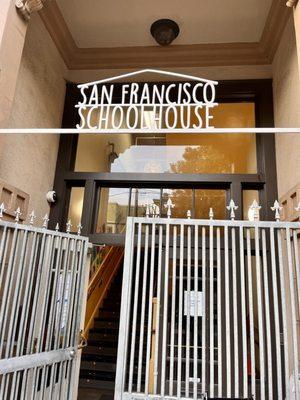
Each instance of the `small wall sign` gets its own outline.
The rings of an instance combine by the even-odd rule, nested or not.
[[[190,315],[191,317],[195,317],[196,313],[196,300],[197,302],[197,313],[198,317],[202,317],[204,315],[203,304],[203,293],[201,292],[190,291],[188,295],[188,291],[184,291],[184,315],[187,316],[188,314],[188,308],[190,311]]]
[[[136,72],[93,82],[78,85],[82,98],[77,105],[80,122],[76,126],[78,130],[82,129],[120,131],[132,133],[139,131],[172,130],[185,129],[189,131],[198,130],[204,128],[213,128],[213,122],[212,109],[217,106],[215,89],[218,82],[188,75],[156,70],[142,70]],[[112,82],[144,73],[153,73],[167,75],[174,79],[182,78],[179,82],[166,83],[159,85],[148,83],[133,82],[116,85]],[[118,101],[114,102],[117,97]]]

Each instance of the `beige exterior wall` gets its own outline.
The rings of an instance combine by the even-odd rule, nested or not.
[[[65,79],[66,68],[56,48],[38,15],[33,15],[30,21],[21,62],[9,128],[54,127],[61,127],[61,122],[65,92]],[[50,210],[45,197],[47,191],[52,189],[59,141],[59,135],[0,135],[0,177],[4,180],[30,194],[30,200],[29,209],[34,208],[38,216],[42,216]]]
[[[275,127],[300,127],[300,86],[297,51],[293,18],[291,17],[287,24],[273,62],[273,84]],[[276,154],[277,168],[279,197],[283,195],[297,183],[300,181],[300,134],[278,134],[276,137]]]
[[[1,0],[0,7],[0,128],[7,127],[12,107],[21,58],[28,24],[17,13],[14,0]]]

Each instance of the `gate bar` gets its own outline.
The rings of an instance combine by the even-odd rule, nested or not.
[[[147,334],[147,347],[146,352],[145,387],[145,392],[148,396],[149,390],[149,383],[150,361],[151,346],[152,334],[152,324],[153,316],[152,318],[153,308],[153,300],[154,272],[155,250],[155,242],[156,226],[154,222],[152,226],[151,248],[150,271],[149,295],[148,315]]]
[[[225,308],[226,324],[225,322],[226,340],[226,370],[229,371],[231,370],[231,357],[230,326],[230,300],[229,277],[229,268],[228,239],[228,228],[229,227],[225,226],[224,234],[225,238],[224,237],[225,253]],[[231,377],[229,373],[227,373],[226,376],[227,377],[226,382],[226,393],[227,397],[231,397]]]
[[[0,359],[0,374],[3,375],[18,371],[44,366],[48,364],[52,364],[73,359],[78,351],[73,347],[68,347],[70,348],[49,351],[45,352],[38,353],[5,359]]]
[[[263,255],[262,259],[263,267],[263,275],[264,287],[265,305],[266,333],[267,357],[268,381],[268,394],[269,400],[273,400],[273,377],[272,372],[273,368],[272,363],[272,351],[271,338],[270,305],[268,275],[267,251],[266,234],[265,229],[262,229],[262,245]]]
[[[146,290],[147,276],[148,268],[149,234],[149,226],[147,223],[145,231],[145,242],[144,253],[143,274],[142,297],[141,313],[140,320],[140,331],[138,361],[138,372],[137,387],[137,391],[140,392],[141,390],[142,368],[143,353],[144,341],[144,328],[145,318],[146,296]]]
[[[299,364],[298,355],[297,330],[297,322],[295,298],[294,278],[293,275],[292,251],[291,246],[291,233],[289,229],[290,228],[286,228],[287,253],[288,261],[288,269],[290,296],[291,305],[292,333],[293,348],[294,360],[294,371],[293,371],[295,387],[295,399],[298,400],[299,398],[299,393],[298,389],[299,385],[298,380],[299,379],[298,372],[298,362]]]
[[[206,393],[206,231],[205,227],[202,227],[202,277],[203,307],[202,328],[201,326],[202,332],[202,344],[201,355],[202,367],[201,365],[202,371],[202,393]]]
[[[194,400],[197,400],[198,368],[198,226],[195,226],[195,246],[194,253],[195,251],[194,258],[194,292],[195,294],[194,299],[195,305],[194,328],[194,364],[193,362],[194,368],[194,372],[193,379],[194,377],[193,394]],[[202,317],[203,319],[203,312]]]
[[[132,392],[133,371],[134,367],[135,346],[136,338],[136,322],[137,318],[138,296],[139,282],[140,270],[140,266],[141,244],[141,232],[142,226],[140,223],[138,226],[138,238],[137,249],[136,264],[135,277],[134,298],[133,311],[132,326],[131,349],[130,358],[129,371],[129,375],[128,392]]]
[[[247,251],[247,268],[248,288],[249,314],[250,336],[250,354],[251,366],[250,364],[251,372],[251,396],[255,398],[256,392],[255,364],[255,346],[254,323],[254,306],[253,283],[252,273],[251,250],[251,233],[250,229],[246,229]]]
[[[241,311],[242,315],[241,316],[242,322],[241,320],[242,328],[242,349],[243,371],[243,389],[242,393],[243,397],[248,398],[247,365],[247,339],[246,310],[246,301],[245,278],[245,262],[244,239],[244,232],[243,227],[240,227],[239,233],[240,239],[240,269],[241,291]]]
[[[172,397],[173,393],[174,363],[174,354],[175,332],[175,312],[176,290],[176,283],[177,261],[176,257],[177,245],[177,226],[174,226],[173,231],[173,247],[172,280],[172,289],[171,312],[171,326],[170,349],[170,364],[169,387],[169,393]]]

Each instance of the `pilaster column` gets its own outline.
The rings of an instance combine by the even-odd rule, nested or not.
[[[293,7],[294,26],[295,28],[296,41],[297,53],[298,63],[299,77],[300,75],[300,2],[299,4],[298,0],[288,0],[286,4],[289,7]]]
[[[18,74],[25,40],[28,21],[32,12],[37,11],[42,8],[43,4],[41,0],[1,0],[0,25],[0,128],[7,128],[13,102]]]

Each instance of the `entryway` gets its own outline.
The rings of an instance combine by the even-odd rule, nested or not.
[[[298,239],[299,223],[277,222],[258,222],[257,217],[258,209],[254,203],[256,218],[254,222],[236,221],[234,203],[230,207],[231,221],[209,220],[137,217],[129,218],[127,225],[120,326],[117,366],[115,399],[177,398],[194,399],[215,398],[234,399],[298,399],[298,346],[297,317],[299,313],[294,274],[299,278],[299,244]],[[279,207],[275,204],[274,210],[278,219]]]

